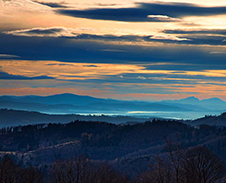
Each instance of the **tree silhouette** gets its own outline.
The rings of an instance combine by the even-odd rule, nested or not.
[[[190,149],[186,152],[186,159],[183,164],[186,181],[188,183],[192,182],[201,183],[214,183],[221,179],[224,176],[225,172],[225,168],[224,164],[220,159],[219,157],[214,154],[208,149],[202,146],[200,146]]]

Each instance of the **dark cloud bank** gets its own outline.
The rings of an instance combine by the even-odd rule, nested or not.
[[[83,34],[75,38],[67,37],[55,37],[15,36],[8,34],[4,34],[0,33],[0,49],[2,54],[18,55],[19,57],[14,59],[27,60],[52,60],[68,62],[99,63],[138,63],[167,62],[197,64],[201,64],[202,69],[207,68],[209,64],[212,65],[219,65],[219,68],[225,67],[225,55],[221,54],[210,54],[211,52],[216,53],[222,53],[217,49],[213,45],[220,45],[222,46],[226,45],[226,41],[223,41],[223,37],[213,36],[180,41],[174,40],[156,40],[147,36],[120,36],[108,35],[104,36],[96,35]],[[142,39],[142,41],[149,41],[151,45],[144,46],[136,44],[112,44],[112,41],[132,41],[130,42],[140,41],[136,39]],[[207,49],[204,47],[188,46],[185,44],[193,44],[213,44]],[[160,46],[155,46],[154,42],[163,42],[167,44]],[[173,45],[168,45],[168,43],[173,43]],[[99,41],[103,39],[103,43]],[[109,51],[101,51],[106,49]]]
[[[34,1],[33,2],[41,4],[47,6],[54,8],[65,8],[68,7],[62,4],[64,3],[60,3],[48,2]]]
[[[18,36],[31,36],[35,37],[40,35],[48,37],[54,37],[55,34],[57,38],[54,39],[65,39],[88,40],[92,40],[115,41],[119,41],[138,42],[142,41],[151,42],[174,43],[181,44],[204,45],[218,45],[222,46],[226,45],[226,38],[224,34],[226,34],[226,30],[199,30],[195,31],[181,30],[167,30],[163,31],[163,33],[168,34],[189,34],[187,35],[180,36],[174,37],[167,37],[167,35],[160,37],[153,35],[144,36],[134,35],[128,35],[118,36],[109,34],[107,35],[84,34],[81,34],[71,33],[70,36],[57,36],[58,33],[65,33],[63,32],[68,30],[67,29],[63,27],[54,27],[50,28],[37,28],[29,29],[18,31],[13,31],[6,33],[8,34],[12,34]],[[191,36],[194,34],[201,34],[198,36]],[[117,52],[117,48],[115,51]]]
[[[172,34],[215,34],[222,35],[226,35],[226,29],[209,29],[193,30],[187,30],[179,29],[177,30],[164,30],[163,33]]]
[[[0,79],[11,80],[32,80],[47,79],[54,79],[53,77],[43,76],[31,77],[27,77],[19,75],[16,75],[10,74],[6,72],[0,71]]]
[[[206,7],[198,6],[194,4],[182,3],[137,3],[137,6],[132,8],[104,8],[94,9],[80,10],[63,8],[55,11],[61,14],[76,17],[92,19],[107,20],[119,21],[134,22],[171,22],[178,21],[178,18],[182,18],[188,16],[202,16],[219,15],[226,14],[226,6],[220,7]],[[158,17],[158,15],[165,16],[167,17]]]

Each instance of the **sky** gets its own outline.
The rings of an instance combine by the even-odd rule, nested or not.
[[[103,0],[4,0],[0,0],[0,95],[39,95],[43,96],[64,93],[72,93],[80,95],[87,95],[100,98],[111,98],[123,100],[144,100],[157,101],[167,99],[179,99],[194,96],[200,99],[217,97],[226,101],[226,0],[164,0],[160,1],[146,0],[113,0],[109,1]]]

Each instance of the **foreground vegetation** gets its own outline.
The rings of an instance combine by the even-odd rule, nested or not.
[[[205,147],[200,146],[186,150],[181,149],[177,144],[172,144],[168,141],[169,154],[165,157],[156,157],[154,163],[150,165],[148,169],[133,177],[129,177],[116,170],[106,162],[99,163],[90,161],[88,157],[80,155],[73,158],[62,161],[63,160],[58,160],[47,167],[40,167],[40,168],[29,166],[28,168],[22,167],[14,163],[12,159],[6,154],[0,162],[0,182],[9,183],[23,183],[27,182],[32,183],[41,183],[45,182],[60,183],[128,183],[193,183],[206,183],[225,182],[225,167],[223,162],[214,154]]]
[[[201,125],[196,128],[174,120],[153,120],[145,123],[140,123],[119,125],[100,122],[94,122],[76,121],[66,124],[44,124],[10,127],[0,129],[0,148],[1,152],[0,173],[1,182],[9,183],[14,182],[32,182],[75,183],[116,183],[120,182],[145,183],[191,183],[195,182],[200,183],[225,182],[226,142],[226,128],[223,126],[215,126]]]

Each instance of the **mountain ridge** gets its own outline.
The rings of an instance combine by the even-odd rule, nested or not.
[[[79,95],[68,93],[64,93],[60,94],[46,96],[32,95],[22,96],[18,96],[8,95],[0,96],[0,108],[3,108],[19,110],[29,110],[52,114],[52,113],[59,114],[76,114],[80,113],[93,114],[98,113],[107,114],[111,113],[116,115],[119,114],[129,115],[135,111],[143,111],[145,115],[154,116],[150,112],[167,112],[176,114],[172,117],[178,118],[180,116],[184,119],[193,119],[206,115],[223,113],[226,109],[226,103],[220,99],[216,98],[205,99],[201,100],[193,96],[178,100],[149,101],[131,101],[110,99],[98,98],[83,95]],[[190,115],[178,115],[175,113],[181,113],[184,112],[196,112],[195,116]],[[158,117],[163,117],[168,115],[162,114],[164,115],[158,114]],[[150,113],[145,114],[146,111]],[[199,112],[200,114],[196,113]]]

